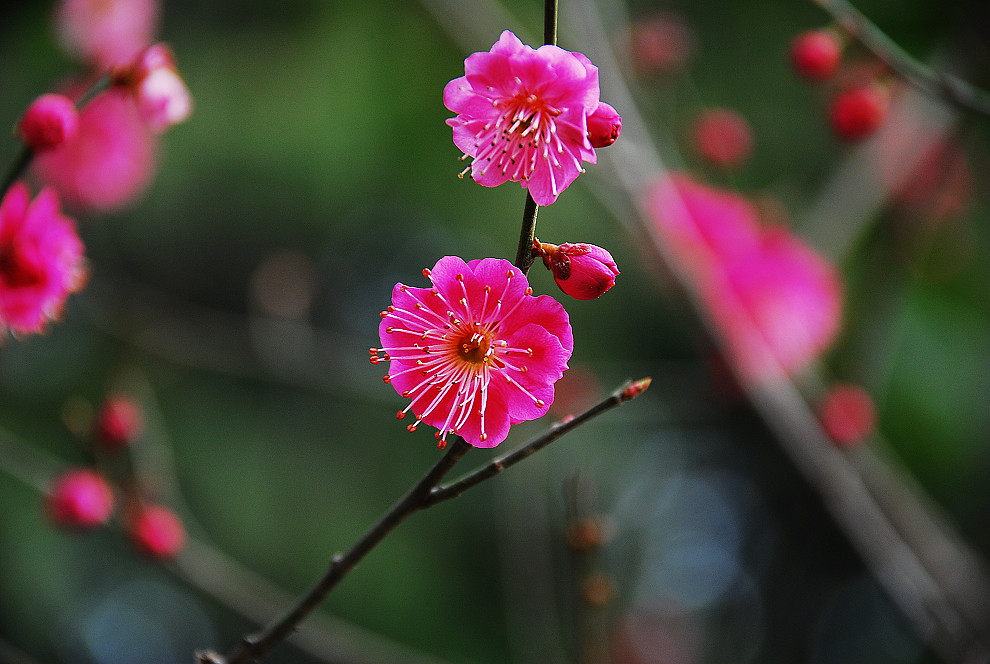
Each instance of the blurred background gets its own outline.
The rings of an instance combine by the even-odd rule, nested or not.
[[[652,241],[657,237],[623,181],[642,175],[640,128],[647,130],[661,164],[755,200],[764,219],[788,226],[834,266],[844,281],[842,327],[823,355],[791,376],[810,412],[833,382],[865,387],[876,409],[875,435],[840,452],[853,469],[879,458],[891,472],[888,497],[906,487],[982,559],[990,550],[986,516],[990,501],[990,227],[988,223],[986,118],[922,99],[922,134],[944,136],[950,151],[908,186],[914,200],[861,175],[901,161],[894,120],[865,144],[836,138],[827,119],[833,84],[812,85],[796,76],[787,57],[794,35],[830,22],[812,1],[720,0],[615,3],[562,0],[559,44],[602,65],[603,98],[618,107],[629,132],[538,218],[537,235],[546,242],[591,242],[608,248],[622,271],[615,288],[593,302],[567,300],[538,263],[529,275],[535,290],[562,300],[575,327],[575,352],[548,418],[518,425],[498,450],[472,450],[461,466],[471,468],[539,434],[553,421],[586,408],[630,378],[654,377],[646,395],[589,423],[502,476],[406,522],[340,585],[294,643],[280,645],[270,662],[605,662],[645,664],[939,661],[942,638],[902,597],[863,560],[848,527],[827,508],[844,485],[817,486],[781,445],[781,430],[736,382]],[[420,285],[420,272],[443,255],[513,257],[525,193],[514,183],[490,190],[456,177],[461,168],[440,93],[471,51],[486,51],[505,27],[536,45],[542,25],[542,3],[526,0],[492,3],[164,0],[156,38],[169,42],[196,103],[193,116],[157,141],[155,172],[145,190],[111,211],[76,210],[91,280],[44,335],[5,339],[0,355],[0,660],[14,662],[190,662],[194,649],[228,650],[302,591],[431,465],[439,453],[427,429],[409,434],[393,415],[404,403],[365,359],[396,281]],[[108,393],[127,393],[143,408],[144,426],[130,459],[148,494],[180,514],[190,539],[177,561],[160,563],[135,552],[120,524],[85,534],[56,529],[45,517],[42,491],[59,468],[93,464],[85,427]],[[986,84],[988,11],[981,2],[863,0],[856,5],[912,56]],[[12,127],[30,100],[83,70],[56,39],[50,2],[8,4],[0,13],[0,114]],[[691,128],[703,110],[731,108],[745,118],[753,139],[745,163],[726,169],[705,161]],[[11,164],[20,145],[12,135],[0,140],[0,155]],[[939,543],[910,512],[914,542]],[[850,43],[843,57],[870,67],[867,51]],[[896,99],[912,99],[909,87],[893,83]]]

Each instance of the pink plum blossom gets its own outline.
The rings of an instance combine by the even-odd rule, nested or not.
[[[115,82],[128,87],[132,92],[139,111],[142,118],[153,132],[160,133],[172,126],[185,121],[192,112],[192,98],[183,80],[179,74],[172,51],[166,44],[158,43],[145,48],[132,63],[114,72]]]
[[[143,48],[152,42],[157,31],[160,10],[157,0],[60,0],[56,7],[54,16],[57,33],[64,48],[70,53],[99,70],[122,64],[132,59]]]
[[[619,273],[616,263],[608,251],[600,247],[584,243],[565,243],[559,246],[547,243],[542,243],[537,240],[534,244],[534,254],[541,256],[545,266],[553,273],[554,280],[564,293],[576,299],[585,300],[595,299],[611,288],[615,283],[615,278]]]
[[[719,263],[750,252],[759,246],[760,240],[759,214],[756,207],[746,198],[733,192],[713,188],[683,173],[675,173],[660,180],[647,193],[647,204],[651,217],[661,234],[661,238],[678,256],[688,269],[707,273],[713,261]]]
[[[782,227],[766,231],[758,249],[723,264],[702,287],[702,293],[715,322],[727,344],[730,359],[751,379],[771,378],[780,370],[792,374],[816,358],[829,346],[839,330],[841,315],[841,281],[834,268],[806,244]]]
[[[67,205],[79,210],[116,211],[133,203],[146,189],[155,170],[156,154],[156,143],[125,88],[113,87],[97,96],[81,110],[76,138],[37,156],[34,161],[34,170],[41,180],[55,187]]]
[[[32,202],[27,187],[19,181],[10,188],[0,204],[0,329],[22,334],[41,332],[48,321],[59,316],[69,294],[81,288],[85,281],[84,248],[76,232],[74,221],[60,213],[58,197],[54,191],[46,188]]]
[[[567,313],[557,301],[546,295],[534,297],[525,275],[506,260],[490,258],[468,262],[448,255],[423,274],[433,283],[431,288],[413,288],[400,283],[393,289],[392,304],[382,315],[380,334],[382,348],[371,348],[373,365],[384,360],[390,361],[390,369],[384,380],[412,402],[397,414],[400,419],[411,409],[417,420],[407,427],[411,432],[422,422],[439,429],[435,435],[443,448],[448,434],[456,434],[475,447],[492,448],[506,438],[510,425],[540,417],[547,412],[554,397],[554,383],[563,375],[574,344]]]
[[[473,163],[463,173],[471,172],[473,179],[484,186],[493,187],[512,180],[527,188],[537,204],[546,205],[554,202],[562,191],[582,172],[582,162],[596,163],[596,155],[588,136],[587,118],[598,109],[600,93],[597,68],[582,54],[569,52],[550,44],[534,49],[524,44],[512,33],[505,30],[490,51],[471,54],[465,61],[465,76],[449,81],[443,95],[445,106],[459,115],[446,121],[453,129],[453,141]]]
[[[18,131],[25,144],[33,151],[41,151],[57,147],[66,141],[74,138],[78,130],[78,112],[73,102],[62,94],[46,94],[37,98],[27,109],[19,122]]]
[[[670,249],[671,257],[691,280],[725,345],[729,361],[750,379],[763,379],[781,372],[792,373],[817,357],[829,346],[839,329],[841,310],[841,281],[834,267],[783,227],[761,228],[757,208],[742,195],[709,187],[685,175],[677,173],[658,182],[648,193],[646,204],[662,242]]]

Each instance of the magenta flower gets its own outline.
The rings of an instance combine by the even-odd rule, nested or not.
[[[43,181],[55,187],[67,205],[78,210],[116,211],[134,202],[145,190],[154,172],[156,159],[156,142],[137,109],[127,89],[115,87],[100,94],[82,109],[79,116],[79,128],[75,138],[37,156],[34,161],[34,170]]]
[[[547,243],[542,243],[537,240],[534,244],[534,255],[540,255],[545,266],[550,269],[557,284],[565,294],[580,300],[591,300],[600,296],[615,284],[615,278],[619,273],[616,263],[608,251],[600,247],[584,243],[566,243],[559,246]]]
[[[163,43],[156,43],[143,50],[131,64],[114,71],[114,79],[116,83],[128,87],[132,92],[141,117],[153,132],[160,133],[174,125],[184,122],[192,112],[192,98],[190,93],[178,71],[173,54],[169,46]]]
[[[446,121],[453,129],[453,142],[473,161],[469,169],[475,182],[492,188],[507,181],[521,182],[539,205],[551,204],[582,170],[582,162],[596,163],[596,154],[588,137],[587,119],[598,107],[600,94],[597,68],[582,54],[569,52],[551,44],[534,49],[524,44],[512,33],[506,30],[490,51],[471,54],[465,61],[465,76],[449,81],[443,95],[446,107],[459,115]]]
[[[102,475],[88,468],[73,468],[56,477],[52,487],[45,500],[46,511],[56,526],[84,529],[94,528],[106,524],[109,520],[114,508],[114,496],[113,491]]]
[[[724,338],[731,358],[749,377],[758,379],[773,377],[781,369],[790,375],[819,356],[831,343],[839,330],[841,319],[841,281],[834,267],[799,239],[782,227],[765,231],[760,247],[747,255],[726,263],[703,286],[703,295]]]
[[[127,62],[152,41],[157,30],[159,15],[158,0],[60,0],[56,7],[54,15],[56,29],[61,43],[66,50],[99,70]]]
[[[407,427],[412,432],[421,421],[438,429],[435,435],[443,449],[448,434],[453,432],[475,447],[493,448],[506,438],[510,425],[545,415],[554,397],[554,383],[562,376],[574,346],[568,315],[559,303],[547,295],[533,297],[526,276],[506,260],[490,258],[468,262],[448,255],[423,274],[432,281],[432,288],[414,288],[398,283],[393,290],[392,305],[383,313],[380,327],[381,349],[371,349],[373,365],[383,360],[391,361],[389,374],[384,377],[402,396],[413,401],[397,415],[400,419],[411,409],[417,420]]]
[[[59,315],[69,294],[81,288],[85,281],[84,248],[76,232],[73,220],[60,214],[58,198],[53,190],[43,190],[32,202],[27,187],[19,181],[11,187],[0,204],[0,331],[8,329],[23,334],[41,332],[47,322]]]

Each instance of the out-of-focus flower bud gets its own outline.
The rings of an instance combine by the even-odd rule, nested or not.
[[[601,247],[584,243],[566,243],[559,246],[534,240],[534,255],[541,256],[545,266],[552,271],[554,279],[563,292],[577,299],[586,300],[595,299],[611,288],[615,282],[615,277],[620,273],[610,253]]]
[[[112,395],[103,402],[98,413],[95,428],[96,443],[108,450],[115,450],[129,445],[140,433],[142,426],[142,413],[140,407],[129,397],[121,395]]]
[[[28,108],[20,120],[18,128],[21,138],[32,151],[39,151],[54,148],[75,137],[79,126],[78,112],[73,102],[62,94],[46,94],[37,98]]]
[[[804,31],[791,41],[790,54],[792,64],[797,74],[810,81],[822,81],[831,77],[837,70],[840,62],[843,46],[842,41],[836,33],[828,29]]]
[[[592,115],[587,116],[587,125],[590,142],[594,148],[601,148],[609,146],[616,141],[621,131],[622,123],[621,117],[612,106],[604,102],[600,102]]]
[[[88,468],[76,468],[68,471],[58,477],[46,499],[46,508],[55,525],[65,527],[87,529],[103,525],[108,521],[113,510],[114,498],[112,489],[100,474]]]
[[[136,547],[143,553],[154,558],[163,559],[172,558],[181,550],[185,543],[185,530],[181,521],[175,513],[165,507],[152,505],[142,509],[133,521],[130,528],[131,536]]]

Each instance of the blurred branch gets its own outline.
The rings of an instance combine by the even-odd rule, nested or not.
[[[927,66],[916,60],[891,39],[864,15],[846,0],[811,0],[831,15],[842,28],[885,63],[901,77],[924,92],[969,112],[990,117],[990,94],[954,76]]]

